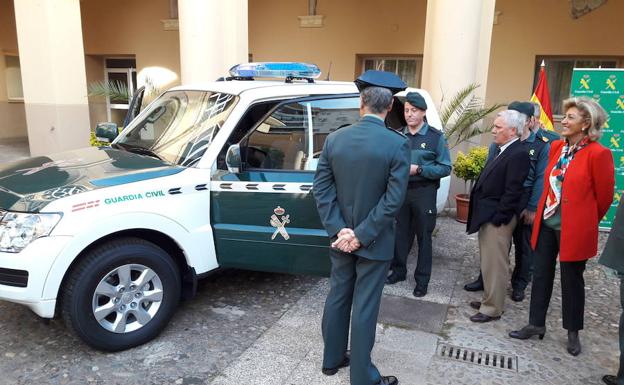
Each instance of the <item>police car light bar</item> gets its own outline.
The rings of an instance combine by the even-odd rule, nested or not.
[[[246,63],[237,65],[231,68],[229,72],[233,78],[283,78],[289,81],[296,79],[300,79],[309,80],[318,78],[321,74],[320,70],[316,65],[296,62],[258,62],[254,63]]]

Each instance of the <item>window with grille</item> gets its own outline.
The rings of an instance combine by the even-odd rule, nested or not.
[[[422,57],[412,56],[408,56],[404,57],[400,56],[396,57],[390,56],[361,56],[362,68],[362,73],[368,70],[378,70],[392,72],[396,74],[410,87],[419,88],[422,72]]]

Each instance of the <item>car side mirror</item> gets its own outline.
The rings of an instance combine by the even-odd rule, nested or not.
[[[240,144],[233,144],[228,148],[225,161],[227,166],[228,171],[232,173],[239,173],[241,168],[241,163]]]
[[[118,135],[118,127],[116,123],[110,122],[101,122],[96,125],[95,134],[96,137],[99,141],[111,143]]]

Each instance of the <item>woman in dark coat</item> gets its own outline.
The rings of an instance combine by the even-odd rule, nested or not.
[[[606,245],[598,262],[616,271],[620,280],[620,300],[622,308],[624,309],[624,200],[622,200],[618,207],[613,225]],[[620,316],[619,329],[620,363],[618,372],[616,376],[606,375],[602,379],[608,385],[624,385],[624,310]]]
[[[614,190],[614,167],[612,154],[609,150],[597,142],[601,134],[601,129],[606,120],[606,113],[596,101],[585,97],[564,100],[564,116],[561,133],[563,140],[553,142],[549,154],[549,161],[544,178],[544,190],[537,209],[532,235],[532,245],[535,250],[534,271],[529,320],[529,325],[510,333],[510,338],[527,339],[535,335],[543,338],[546,330],[545,325],[547,311],[552,293],[557,257],[559,256],[561,276],[563,328],[568,330],[567,352],[575,356],[581,352],[579,333],[583,328],[585,294],[583,274],[587,260],[597,254],[599,222],[612,203]]]

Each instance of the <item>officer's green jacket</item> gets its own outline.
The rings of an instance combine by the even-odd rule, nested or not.
[[[396,215],[402,204],[405,197],[409,172],[409,148],[405,136],[386,127],[381,119],[372,115],[365,115],[362,119],[353,125],[337,130],[327,137],[318,164],[313,187],[313,192],[321,220],[331,239],[335,238],[339,231],[344,228],[351,228],[363,246],[353,254],[373,260],[386,261],[393,258],[395,235],[394,223]]]
[[[624,200],[621,200],[617,210],[614,222],[606,244],[598,263],[600,263],[617,271],[621,274],[624,274]]]
[[[436,181],[446,176],[450,175],[452,164],[447,143],[442,132],[430,126],[425,122],[418,132],[414,135],[411,134],[408,127],[404,127],[403,132],[410,142],[411,154],[411,164],[419,165],[423,171],[418,175],[411,175],[409,179],[412,182],[419,182]]]

